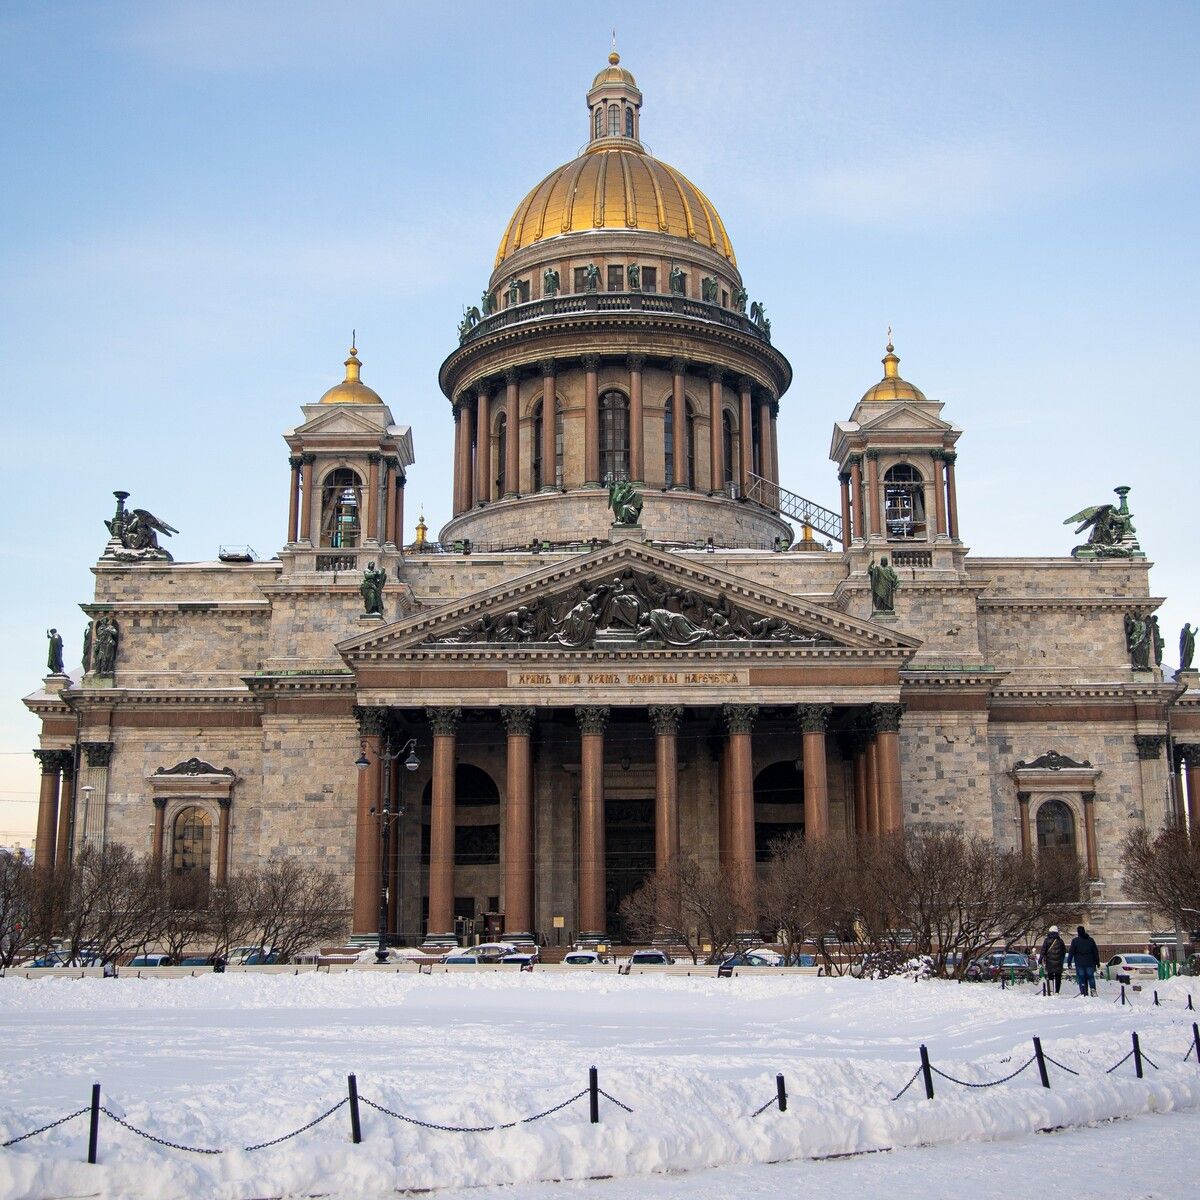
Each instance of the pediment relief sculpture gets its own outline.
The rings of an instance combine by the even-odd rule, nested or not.
[[[625,569],[595,582],[580,580],[569,591],[548,596],[499,614],[486,613],[467,624],[428,640],[429,645],[511,644],[559,646],[574,650],[628,643],[685,647],[701,643],[771,642],[813,646],[836,644],[802,630],[782,617],[762,616],[736,604],[723,594],[714,599],[662,579],[657,574]]]

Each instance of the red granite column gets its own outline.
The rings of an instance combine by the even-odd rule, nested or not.
[[[805,839],[812,842],[828,838],[830,822],[826,748],[826,733],[832,709],[831,705],[813,704],[799,706],[797,710],[802,734],[805,831]]]
[[[299,498],[302,458],[298,455],[289,456],[290,478],[288,519],[288,543],[293,544],[298,540],[299,518]]]
[[[773,469],[773,453],[771,441],[772,427],[771,413],[772,399],[765,393],[759,399],[760,463],[760,474],[773,484],[778,482]],[[778,508],[777,503],[771,502],[769,507]]]
[[[394,545],[396,540],[394,527],[395,517],[394,490],[392,484],[394,470],[398,469],[398,459],[392,456],[385,456],[383,460],[383,482],[382,493],[383,515],[383,544],[388,545]]]
[[[672,418],[672,475],[670,481],[664,480],[670,486],[678,488],[687,486],[687,460],[688,456],[686,406],[684,379],[688,364],[684,358],[676,357],[671,360],[672,374],[672,392],[670,401]]]
[[[154,814],[151,841],[151,856],[154,874],[161,877],[164,853],[164,821],[166,802],[166,797],[154,797],[153,802]]]
[[[720,753],[717,765],[718,769],[718,857],[719,865],[724,869],[728,867],[731,857],[731,825],[729,771],[730,757],[726,746]]]
[[[955,466],[956,456],[954,452],[947,451],[944,455],[947,474],[948,519],[949,535],[954,541],[959,539],[959,531],[955,478]]]
[[[368,468],[366,518],[363,533],[363,541],[377,542],[379,538],[379,466],[382,456],[375,452],[367,454]]]
[[[315,454],[306,452],[301,456],[303,464],[302,493],[302,501],[299,540],[313,542],[312,521],[312,506],[315,487]]]
[[[1017,795],[1019,810],[1019,827],[1021,852],[1024,857],[1030,857],[1032,853],[1032,845],[1030,819],[1030,800],[1031,796],[1029,792],[1019,791]]]
[[[710,489],[713,494],[724,490],[724,481],[723,475],[724,463],[723,377],[725,373],[720,367],[711,366],[708,371],[710,386],[709,408],[710,418]]]
[[[477,394],[476,447],[475,470],[475,503],[489,503],[492,497],[491,410],[491,400],[490,387],[486,382],[481,382]]]
[[[629,419],[630,453],[630,476],[632,481],[645,483],[644,440],[643,371],[645,359],[643,355],[632,354],[626,357],[630,375],[629,387],[630,397]]]
[[[585,446],[585,485],[600,486],[600,466],[598,384],[598,370],[600,363],[600,357],[593,355],[587,355],[582,359],[585,372],[585,419],[584,424]],[[553,471],[553,456],[550,467]]]
[[[540,364],[543,376],[542,425],[542,449],[541,453],[542,469],[541,490],[557,490],[558,486],[556,479],[556,364],[553,358],[541,360]]]
[[[1082,795],[1084,817],[1087,869],[1087,878],[1091,881],[1099,880],[1097,837],[1095,815],[1095,793],[1085,791]]]
[[[454,932],[454,852],[456,816],[456,732],[461,716],[460,708],[443,707],[426,709],[432,729],[432,785],[430,827],[430,856],[428,878],[429,903],[426,942],[456,943]]]
[[[756,706],[726,704],[723,709],[728,730],[730,837],[729,869],[742,895],[743,925],[749,930],[757,918],[756,885],[757,881],[753,781],[752,730],[757,711]]]
[[[1185,754],[1187,791],[1187,816],[1189,828],[1193,831],[1200,830],[1200,744],[1189,744],[1179,748]]]
[[[867,799],[867,833],[873,837],[877,836],[882,832],[880,806],[878,750],[878,741],[872,732],[868,739],[865,752],[866,764]]]
[[[940,536],[945,536],[947,532],[946,513],[946,487],[943,461],[940,454],[935,453],[933,462],[934,474],[934,489],[936,532]]]
[[[216,885],[223,888],[228,881],[231,802],[231,798],[227,796],[219,799],[218,846],[216,869]]]
[[[56,864],[65,865],[71,860],[71,841],[74,812],[75,758],[74,751],[66,751],[62,760],[62,772],[55,860]]]
[[[59,783],[63,752],[56,750],[39,750],[33,752],[40,762],[42,774],[41,779],[34,862],[35,869],[40,875],[53,869],[55,858],[59,795]]]
[[[850,459],[853,509],[853,536],[861,541],[866,535],[861,457],[853,454]]]
[[[387,723],[387,709],[375,707],[363,707],[357,713],[362,752],[369,764],[358,772],[352,931],[357,935],[377,933],[380,878],[379,848],[380,836],[377,815],[381,802],[381,739]]]
[[[604,732],[609,716],[608,707],[582,706],[575,709],[581,732],[581,762],[579,828],[579,913],[580,937],[588,940],[603,941],[606,933],[606,894],[604,796],[603,776],[604,768]]]
[[[531,940],[533,927],[532,896],[533,866],[533,811],[532,807],[530,737],[536,710],[529,707],[505,707],[500,710],[507,729],[506,798],[505,821],[504,882],[505,937],[509,940]]]
[[[475,418],[475,396],[471,393],[465,393],[460,401],[460,434],[462,442],[462,454],[460,462],[461,511],[469,511],[475,504],[474,474]]]
[[[504,497],[516,497],[520,490],[520,422],[519,399],[519,371],[510,368],[505,372],[506,390],[506,437],[504,473],[505,477],[505,488]]]
[[[903,826],[902,791],[900,764],[899,731],[903,708],[902,704],[872,704],[871,713],[876,731],[880,821],[881,831],[887,833],[901,832]]]
[[[853,760],[854,812],[855,833],[859,836],[864,836],[869,832],[868,819],[867,747],[865,738],[859,734],[856,738]]]
[[[842,543],[844,548],[848,548],[852,535],[850,497],[849,487],[851,478],[851,474],[847,472],[842,472],[838,475],[841,491]]]
[[[677,733],[684,710],[679,706],[650,706],[649,719],[655,733],[656,786],[655,793],[655,870],[661,872],[671,867],[678,858],[679,852],[678,776]]]
[[[770,437],[772,472],[772,479],[777,486],[781,484],[779,460],[779,449],[777,431],[777,420],[779,408],[778,400],[772,400],[770,407]]]
[[[883,531],[879,489],[878,458],[878,451],[869,450],[866,454],[867,460],[867,505],[869,517],[869,535],[874,536],[880,535]]]
[[[393,522],[393,526],[395,537],[395,543],[398,549],[403,550],[404,544],[404,491],[406,483],[406,478],[402,471],[398,470],[395,478],[394,495],[395,512]]]

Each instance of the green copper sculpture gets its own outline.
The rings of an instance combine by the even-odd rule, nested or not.
[[[63,639],[56,628],[51,628],[47,631],[48,643],[48,652],[47,665],[51,674],[58,675],[63,674]]]
[[[1189,622],[1184,624],[1180,632],[1179,643],[1179,671],[1191,670],[1195,652],[1195,630]]]
[[[1079,523],[1075,533],[1090,529],[1087,543],[1073,548],[1071,554],[1077,558],[1118,558],[1143,557],[1135,536],[1136,532],[1126,498],[1131,489],[1127,486],[1120,486],[1113,489],[1119,498],[1119,505],[1108,503],[1086,508],[1065,520],[1064,524]]]
[[[364,576],[360,586],[360,592],[363,598],[365,615],[383,615],[383,593],[387,577],[385,571],[377,568],[375,562],[371,561],[364,572]]]
[[[890,613],[895,612],[895,598],[899,583],[899,576],[889,564],[887,556],[883,556],[878,563],[872,563],[868,568],[872,599],[873,612]]]
[[[627,481],[614,481],[609,484],[609,494],[608,507],[614,512],[614,525],[633,526],[638,524],[644,501],[633,484]]]

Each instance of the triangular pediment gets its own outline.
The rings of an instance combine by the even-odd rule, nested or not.
[[[330,405],[322,408],[315,415],[294,430],[294,434],[308,438],[315,435],[366,436],[377,439],[389,423],[384,417],[385,409],[378,413],[373,408],[369,414],[351,406]]]
[[[888,407],[884,412],[860,421],[860,430],[864,432],[869,431],[937,432],[942,433],[954,430],[954,426],[918,405],[905,403]]]
[[[540,650],[566,653],[699,648],[736,652],[784,647],[797,651],[859,650],[910,655],[920,641],[889,629],[739,578],[710,566],[703,557],[667,552],[638,543],[620,543],[524,574],[496,587],[342,642],[338,648],[349,663],[409,651],[422,654]]]

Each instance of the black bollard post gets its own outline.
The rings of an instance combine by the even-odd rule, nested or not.
[[[589,1070],[589,1088],[590,1124],[599,1124],[599,1103],[598,1072],[596,1067],[592,1066]]]
[[[787,1095],[785,1085],[785,1079],[783,1074],[777,1074],[776,1080],[777,1086],[777,1098],[778,1108],[781,1113],[787,1111]]]
[[[1001,990],[1006,990],[1006,980],[1003,972],[1001,969],[1000,974],[1000,978]]]
[[[1193,1033],[1193,1044],[1197,1059],[1197,1063],[1200,1067],[1200,1026],[1194,1021],[1192,1025]]]
[[[1042,1085],[1046,1089],[1050,1089],[1050,1084],[1044,1055],[1040,1039],[1040,1037],[1035,1036],[1032,1040]]]
[[[1140,1079],[1144,1077],[1144,1072],[1139,1038],[1137,1033],[1133,1031],[1132,1036],[1133,1054],[1135,1065],[1136,1076]]]
[[[348,1091],[352,1133],[352,1142],[359,1145],[362,1140],[358,1093],[355,1073],[348,1074]]]
[[[927,1099],[934,1099],[934,1091],[932,1075],[927,1048],[924,1044],[920,1044],[920,1050],[921,1070],[923,1075],[926,1094]]]
[[[90,1112],[90,1122],[88,1152],[88,1164],[97,1164],[98,1138],[100,1107],[100,1095],[101,1087],[100,1083],[93,1083]]]
[[[1188,995],[1187,1010],[1194,1011],[1192,994],[1190,992]]]
[[[1153,992],[1153,1003],[1155,1007],[1160,1006],[1159,996],[1156,988]]]
[[[1120,1004],[1123,1006],[1127,1004],[1126,994],[1125,987],[1122,983],[1120,993]]]

